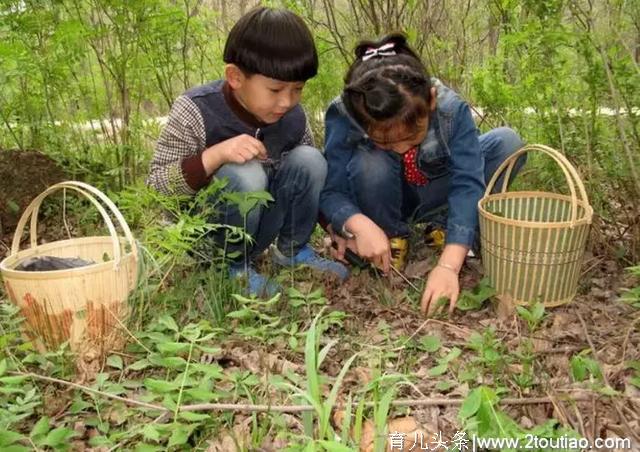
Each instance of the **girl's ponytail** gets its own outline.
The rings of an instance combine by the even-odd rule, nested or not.
[[[396,112],[402,107],[403,99],[399,91],[397,86],[387,79],[373,76],[356,84],[347,86],[344,91],[351,99],[350,105],[357,111],[362,111],[366,112],[366,116],[377,121],[383,121],[393,117]],[[359,121],[365,120],[361,115],[357,115]]]

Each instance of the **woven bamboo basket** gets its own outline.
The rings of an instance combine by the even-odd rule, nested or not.
[[[535,144],[526,146],[516,152],[498,168],[488,184],[484,196],[478,203],[483,263],[487,276],[499,295],[509,295],[516,304],[527,304],[541,301],[547,308],[569,303],[576,294],[583,254],[594,210],[589,204],[585,188],[576,170],[561,153],[549,147]],[[517,159],[522,155],[532,151],[542,152],[552,158],[559,166],[567,181],[569,195],[537,191],[507,192],[507,185]],[[504,175],[501,192],[492,194],[493,188],[503,171]]]
[[[0,263],[0,269],[9,298],[20,308],[25,320],[23,328],[25,334],[40,351],[53,350],[67,340],[73,352],[97,352],[102,357],[106,352],[120,348],[124,343],[123,324],[129,312],[128,297],[136,285],[138,252],[135,241],[125,220],[113,202],[96,188],[82,182],[68,181],[51,186],[32,201],[23,214],[17,226],[9,256]],[[38,245],[37,240],[38,213],[42,202],[46,197],[61,190],[71,190],[84,196],[96,207],[107,227],[110,235],[69,239]],[[23,259],[45,255],[59,257],[79,257],[96,263],[87,266],[62,270],[33,272],[15,270]],[[30,247],[20,251],[20,243],[27,220],[30,220]],[[119,237],[108,211],[114,216],[125,237]]]

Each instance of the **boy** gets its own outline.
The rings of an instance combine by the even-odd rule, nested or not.
[[[318,58],[311,33],[301,19],[290,11],[258,7],[243,16],[232,28],[224,48],[225,78],[189,90],[176,100],[157,144],[148,182],[160,192],[193,194],[208,184],[212,178],[228,178],[227,190],[238,192],[269,191],[276,202],[265,208],[257,207],[251,210],[246,219],[246,233],[256,240],[245,261],[258,255],[277,239],[277,245],[272,248],[272,260],[279,265],[290,266],[304,264],[312,268],[333,273],[344,279],[349,273],[342,264],[319,257],[307,243],[317,220],[319,198],[326,176],[326,162],[323,155],[313,147],[313,138],[303,109],[298,105],[305,82],[317,74]],[[249,264],[235,262],[230,267],[231,277],[247,277],[250,294],[273,293],[277,288]],[[235,226],[244,226],[244,220],[235,206],[227,205],[222,208],[221,216],[210,221]],[[227,245],[227,249],[243,251],[244,247]]]

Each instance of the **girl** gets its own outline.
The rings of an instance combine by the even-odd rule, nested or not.
[[[418,56],[408,45],[403,35],[392,34],[377,42],[362,42],[355,49],[355,61],[347,72],[343,94],[332,102],[326,114],[325,156],[328,161],[327,179],[320,197],[320,210],[331,224],[332,238],[338,244],[337,259],[343,259],[347,246],[386,272],[393,266],[403,266],[407,248],[408,220],[438,222],[438,216],[446,215],[446,241],[437,265],[429,274],[421,302],[422,313],[431,314],[436,307],[436,300],[443,296],[450,300],[450,312],[455,306],[459,293],[459,272],[476,236],[478,225],[477,203],[483,194],[486,182],[504,160],[523,145],[517,134],[509,128],[499,128],[482,135],[478,133],[468,105],[456,93],[428,75]],[[524,162],[524,158],[518,161],[511,176],[516,175]]]

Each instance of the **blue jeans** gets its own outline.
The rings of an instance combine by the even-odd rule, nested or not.
[[[447,202],[449,189],[450,175],[446,174],[439,178],[430,180],[425,186],[411,185],[404,180],[401,157],[393,152],[376,149],[369,152],[356,152],[349,164],[350,189],[355,195],[361,211],[385,231],[389,237],[404,237],[409,235],[409,221],[418,222],[432,222],[442,227],[446,225],[448,207]],[[484,157],[484,166],[485,182],[488,182],[499,166],[505,159],[522,147],[523,143],[517,134],[511,128],[501,127],[479,136],[480,147]],[[515,177],[527,159],[525,154],[517,160],[509,182]],[[502,175],[496,183],[497,190],[501,188]]]
[[[320,151],[310,146],[298,146],[286,154],[276,167],[264,164],[255,159],[243,164],[228,163],[219,168],[215,174],[216,178],[227,178],[228,183],[225,189],[232,192],[244,192],[267,191],[271,194],[275,201],[265,207],[257,206],[247,213],[245,232],[254,239],[253,245],[248,247],[249,256],[258,255],[277,239],[278,250],[287,256],[293,256],[307,243],[316,224],[318,212],[319,196],[325,181],[327,169],[326,161]],[[236,206],[232,204],[221,205],[219,216],[209,221],[228,225],[244,227],[245,223]],[[244,252],[244,243],[226,243],[226,250]],[[221,245],[224,237],[222,233],[214,238]]]

